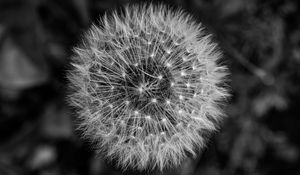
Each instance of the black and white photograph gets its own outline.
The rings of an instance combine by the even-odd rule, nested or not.
[[[286,175],[300,175],[300,90],[300,2],[296,0],[83,0],[0,0],[0,175]]]

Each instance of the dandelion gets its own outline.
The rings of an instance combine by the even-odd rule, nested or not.
[[[181,10],[172,9],[163,5],[132,5],[125,7],[125,10],[119,13],[115,12],[102,18],[99,26],[93,25],[85,35],[82,45],[75,48],[72,60],[73,69],[69,71],[68,77],[70,81],[69,86],[71,90],[69,97],[70,104],[76,108],[80,121],[80,128],[86,137],[95,143],[97,151],[109,159],[116,161],[118,166],[124,169],[130,168],[139,170],[156,169],[162,170],[168,167],[178,166],[189,155],[194,155],[204,147],[207,133],[212,133],[217,129],[219,121],[225,116],[220,108],[220,104],[228,95],[227,90],[223,85],[227,74],[226,67],[218,64],[222,55],[217,46],[203,29],[202,24],[197,24],[193,18],[185,12]]]

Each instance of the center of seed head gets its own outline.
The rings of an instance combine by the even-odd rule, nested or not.
[[[147,90],[147,84],[140,84],[138,88],[137,87],[137,91],[141,94],[145,93]]]
[[[147,115],[151,114],[151,115],[155,114],[160,106],[163,110],[163,105],[159,105],[165,103],[165,99],[172,99],[172,96],[174,96],[173,90],[171,87],[171,82],[173,79],[169,70],[160,63],[156,61],[151,59],[152,60],[142,61],[136,66],[132,65],[127,67],[126,71],[128,76],[124,80],[121,84],[124,84],[124,93],[126,94],[126,98],[130,101],[130,105],[129,105],[132,110],[139,110],[143,114]]]

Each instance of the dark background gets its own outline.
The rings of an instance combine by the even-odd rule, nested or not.
[[[299,28],[300,22],[299,1],[295,0],[180,0],[162,1],[173,6],[180,6],[192,14],[212,32],[223,50],[225,55],[225,61],[231,71],[230,80],[232,98],[228,102],[226,110],[228,117],[224,122],[219,132],[212,137],[206,149],[195,159],[189,159],[179,168],[165,172],[165,174],[184,175],[211,175],[252,174],[256,175],[265,174],[300,174],[300,138],[300,105],[300,32]],[[80,138],[75,129],[74,121],[75,117],[65,101],[66,91],[66,70],[73,47],[80,42],[82,33],[87,29],[92,22],[96,22],[106,11],[130,2],[125,0],[0,0],[0,175],[80,175],[121,174],[121,172],[96,157],[90,144]]]

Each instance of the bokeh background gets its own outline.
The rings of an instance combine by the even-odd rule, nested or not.
[[[165,172],[164,174],[181,175],[229,175],[300,174],[300,91],[300,5],[299,0],[170,0],[168,1],[154,1],[182,7],[205,25],[219,43],[224,52],[224,61],[230,69],[230,83],[232,96],[227,103],[226,112],[228,116],[217,134],[212,137],[203,153],[194,159],[187,159],[182,166]],[[97,23],[106,10],[117,8],[130,2],[127,0],[0,0],[0,175],[103,175],[108,174],[119,175],[123,173],[114,168],[103,160],[96,157],[90,144],[79,137],[74,121],[76,117],[65,101],[66,93],[66,73],[73,47],[80,42],[82,34],[93,22]],[[138,174],[136,171],[125,174]]]

